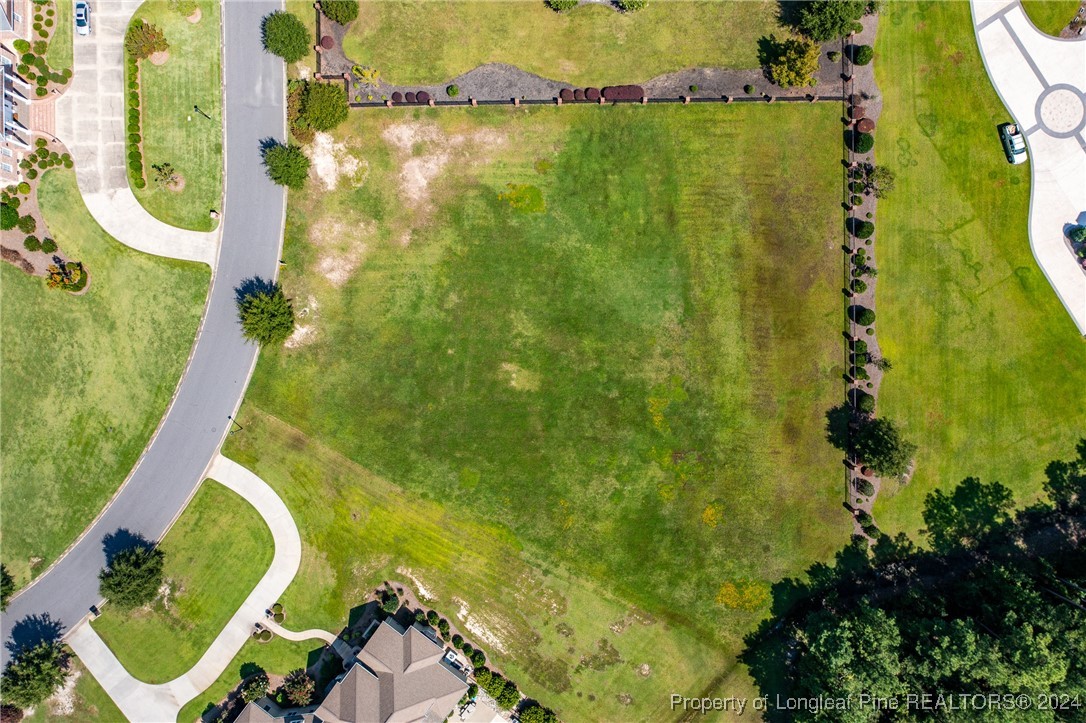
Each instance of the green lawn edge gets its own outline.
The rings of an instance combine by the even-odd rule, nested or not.
[[[1060,33],[1075,17],[1080,5],[1079,0],[1022,0],[1023,9],[1028,17],[1039,30],[1050,35],[1058,37]]]

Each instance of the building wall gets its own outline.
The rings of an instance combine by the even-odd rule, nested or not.
[[[30,39],[33,12],[31,0],[0,0],[0,42],[7,44],[17,38]]]
[[[16,55],[7,40],[0,44],[0,88],[2,88],[2,114],[0,114],[0,168],[0,187],[18,183],[22,178],[22,172],[18,165],[31,146],[32,134],[26,126],[29,122],[29,111],[32,87],[16,73]]]

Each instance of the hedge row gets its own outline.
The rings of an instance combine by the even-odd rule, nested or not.
[[[140,108],[139,73],[138,63],[136,59],[130,55],[126,60],[126,64],[128,80],[127,109],[127,165],[132,177],[132,183],[135,188],[142,189],[146,187],[146,182],[141,145],[142,136],[141,131],[141,125],[142,121]]]

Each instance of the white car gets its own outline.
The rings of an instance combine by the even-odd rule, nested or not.
[[[75,4],[75,28],[78,35],[87,36],[91,33],[90,7],[89,3],[84,0],[78,0]]]

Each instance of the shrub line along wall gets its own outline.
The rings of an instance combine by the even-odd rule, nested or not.
[[[466,100],[431,100],[423,103],[415,102],[376,101],[350,102],[349,106],[353,108],[417,107],[457,107],[527,105],[602,105],[629,104],[633,105],[656,104],[733,103],[803,103],[830,102],[841,103],[847,99],[841,95],[825,95],[813,96],[747,96],[691,97],[683,96],[671,98],[646,97],[638,100],[615,99],[561,101],[557,98],[537,99],[481,100],[470,98]]]

